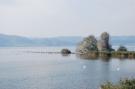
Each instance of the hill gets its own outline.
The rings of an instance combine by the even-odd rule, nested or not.
[[[19,36],[10,35],[0,34],[0,47],[19,47],[34,46],[75,46],[84,38],[80,36],[63,36],[59,37],[43,38],[31,38]],[[112,35],[111,40],[112,45],[135,45],[135,36],[113,36]]]

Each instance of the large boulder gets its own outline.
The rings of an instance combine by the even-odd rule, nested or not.
[[[110,36],[107,32],[103,32],[100,37],[100,39],[99,39],[97,44],[99,52],[100,51],[112,51],[113,50],[109,42]]]
[[[91,35],[87,37],[83,39],[83,40],[78,46],[76,50],[77,53],[81,53],[82,54],[87,53],[93,51],[98,51],[97,45],[97,41],[95,37],[92,35]]]
[[[71,51],[68,49],[62,49],[61,52],[61,54],[71,54]]]

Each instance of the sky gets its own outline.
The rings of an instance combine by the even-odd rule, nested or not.
[[[86,36],[92,34],[97,36],[101,34],[102,32],[106,31],[112,35],[135,35],[135,0],[0,0],[0,33],[14,35],[18,35],[32,37],[45,37],[66,36]]]

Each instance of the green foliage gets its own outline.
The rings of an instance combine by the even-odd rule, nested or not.
[[[124,80],[120,80],[118,84],[115,84],[108,82],[105,84],[101,85],[101,89],[135,89],[135,79],[126,79]]]
[[[117,51],[127,51],[127,48],[123,46],[120,46]]]

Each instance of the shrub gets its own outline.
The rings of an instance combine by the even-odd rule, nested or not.
[[[127,48],[123,46],[120,46],[117,51],[127,51]]]
[[[118,84],[114,84],[109,82],[105,83],[107,84],[101,85],[101,89],[135,89],[135,79],[126,79],[124,80],[120,80]]]

